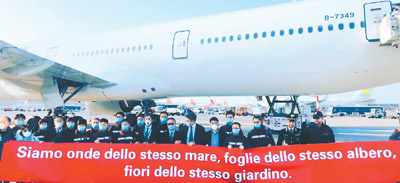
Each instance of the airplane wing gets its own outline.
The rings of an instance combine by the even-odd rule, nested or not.
[[[61,106],[67,101],[62,101],[62,98],[66,93],[75,94],[85,87],[89,86],[96,88],[106,88],[117,85],[116,84],[88,74],[39,56],[26,51],[0,40],[0,79],[8,83],[11,83],[15,85],[20,89],[27,93],[37,94],[40,93],[47,109]],[[55,100],[55,95],[57,98],[58,94],[60,98]],[[66,100],[68,100],[73,96],[69,96]],[[54,102],[50,101],[57,100]]]

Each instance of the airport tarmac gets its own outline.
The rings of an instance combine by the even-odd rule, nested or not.
[[[356,141],[386,141],[394,130],[395,128],[399,127],[399,119],[371,119],[363,117],[333,117],[335,118],[326,117],[327,124],[331,127],[335,134],[335,138],[337,142]],[[209,124],[209,119],[214,116],[220,120],[220,126],[226,124],[225,115],[219,115],[197,114],[197,123],[202,125],[208,130],[210,129]],[[241,123],[244,134],[247,134],[253,127],[252,120],[253,116],[236,116],[235,120]],[[13,111],[9,112],[0,112],[0,116],[6,115],[13,119],[14,115],[18,113],[23,113],[28,118],[36,115],[41,117],[45,116],[48,112],[20,112]],[[84,111],[75,113],[75,114],[83,117],[89,121],[96,117],[103,118],[107,118],[112,123],[115,118],[113,115],[99,116],[90,115],[88,112]],[[182,116],[173,116],[177,121],[178,124],[183,123],[185,118]],[[274,134],[275,141],[277,141],[278,134]]]

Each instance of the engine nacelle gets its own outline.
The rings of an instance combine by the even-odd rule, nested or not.
[[[86,107],[92,115],[113,115],[116,113],[121,111],[126,112],[131,112],[135,106],[140,105],[141,101],[130,100],[128,101],[98,101],[86,102]]]

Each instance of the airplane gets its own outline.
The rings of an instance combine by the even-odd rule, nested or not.
[[[0,41],[0,100],[43,101],[46,108],[58,108],[68,101],[84,101],[90,112],[96,114],[113,114],[117,111],[129,111],[139,104],[147,109],[155,105],[152,99],[174,97],[197,96],[238,96],[317,95],[345,92],[391,84],[400,82],[399,61],[400,52],[396,44],[390,45],[381,44],[378,26],[385,15],[391,14],[393,4],[399,4],[400,0],[386,1],[376,1],[368,0],[352,1],[307,0],[203,17],[120,30],[63,40],[22,45]]]

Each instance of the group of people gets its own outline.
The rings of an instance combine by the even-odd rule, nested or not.
[[[168,113],[163,112],[155,119],[155,115],[147,114],[143,116],[138,116],[134,125],[128,121],[123,112],[119,112],[115,114],[115,125],[110,125],[108,120],[104,118],[95,118],[91,123],[91,127],[87,128],[88,124],[87,120],[78,116],[68,118],[60,117],[47,117],[41,118],[36,116],[32,118],[25,124],[25,117],[22,113],[15,116],[13,125],[11,125],[11,119],[6,116],[2,117],[0,121],[0,154],[4,143],[10,140],[29,141],[52,142],[57,143],[68,142],[123,143],[146,143],[169,144],[179,144],[215,146],[244,149],[256,147],[283,145],[318,143],[331,143],[336,142],[332,131],[327,125],[323,124],[323,114],[319,111],[314,114],[314,124],[310,125],[303,132],[295,126],[296,115],[290,114],[287,119],[287,127],[281,130],[276,144],[271,131],[267,126],[269,120],[267,115],[252,117],[253,129],[248,132],[247,136],[244,135],[240,123],[235,121],[235,113],[232,111],[227,111],[225,116],[226,124],[221,126],[218,117],[209,118],[210,130],[206,132],[205,128],[196,122],[197,118],[196,114],[189,109],[185,114],[185,122],[179,125],[174,118],[168,116]]]

